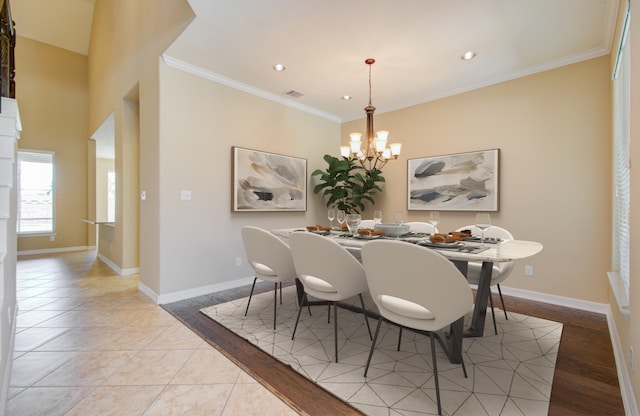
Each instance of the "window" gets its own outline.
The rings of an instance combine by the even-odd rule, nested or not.
[[[54,209],[54,152],[26,151],[18,150],[17,155],[18,160],[17,173],[17,181],[18,185],[17,196],[17,231],[19,235],[40,234],[50,234],[55,232]]]
[[[115,170],[109,169],[107,173],[107,221],[111,223],[115,222],[116,196],[115,192],[116,188],[116,181]]]
[[[613,76],[613,158],[613,211],[612,234],[612,271],[608,276],[619,307],[622,313],[628,317],[629,313],[628,307],[630,288],[629,272],[630,252],[630,224],[629,220],[631,192],[630,175],[630,85],[630,42],[627,35],[630,22],[630,15],[628,5]]]

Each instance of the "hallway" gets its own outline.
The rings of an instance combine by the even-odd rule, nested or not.
[[[118,276],[96,257],[95,251],[80,251],[53,255],[21,257],[17,265],[17,295],[20,308],[16,330],[15,349],[7,408],[9,416],[116,415],[186,415],[296,415],[294,411],[236,365],[160,307],[155,305],[137,289],[138,275]]]

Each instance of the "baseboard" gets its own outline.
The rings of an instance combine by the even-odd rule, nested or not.
[[[12,311],[7,311],[14,314],[11,319],[11,325],[12,327],[8,350],[5,352],[5,356],[0,357],[0,362],[6,363],[2,369],[2,382],[0,392],[0,415],[5,415],[9,389],[11,372],[15,345],[16,326],[19,307],[17,303],[16,304]]]
[[[637,404],[630,377],[626,364],[625,358],[625,352],[620,342],[617,329],[610,306],[607,316],[608,325],[614,354],[623,403],[625,410],[625,414],[628,416],[636,416],[640,415],[640,411]]]
[[[610,314],[610,305],[608,304],[601,303],[554,295],[520,289],[500,285],[502,293],[505,295],[546,303],[552,304],[569,308],[583,310],[606,315]],[[493,285],[491,290],[497,292],[497,288]]]
[[[248,285],[252,283],[255,276],[251,276],[234,280],[187,290],[160,295],[159,295],[142,283],[138,283],[139,290],[157,304],[165,304],[175,302],[192,298]]]
[[[97,257],[106,264],[116,273],[120,276],[124,276],[129,275],[136,274],[140,272],[140,268],[136,268],[122,269],[119,267],[109,259],[103,255],[98,253]]]
[[[90,250],[97,248],[94,246],[79,246],[75,247],[67,247],[46,249],[30,250],[25,250],[16,252],[18,256],[25,255],[29,255],[48,254],[65,252],[80,251]]]

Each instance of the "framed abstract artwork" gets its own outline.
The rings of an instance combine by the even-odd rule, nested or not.
[[[233,211],[305,211],[307,198],[307,160],[303,159],[255,150],[246,149],[233,146],[233,186],[232,205]]]
[[[499,149],[488,150],[412,159],[408,159],[408,210],[465,211],[498,211],[499,199]]]

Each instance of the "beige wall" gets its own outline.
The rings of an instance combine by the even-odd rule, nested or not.
[[[160,234],[161,284],[159,294],[167,294],[254,276],[247,264],[240,235],[240,226],[255,225],[268,228],[299,226],[320,221],[327,222],[324,203],[312,191],[312,182],[308,184],[308,212],[235,213],[231,211],[231,199],[232,145],[308,159],[308,174],[318,168],[324,168],[323,154],[333,152],[339,147],[340,123],[323,119],[207,80],[170,67],[161,66],[160,188],[161,226]],[[191,190],[192,201],[179,200],[180,190]],[[242,267],[235,266],[236,257],[242,257]]]
[[[148,277],[147,284],[155,290],[159,289],[159,189],[160,177],[158,160],[159,154],[159,108],[158,59],[162,52],[187,24],[193,16],[186,0],[96,0],[89,53],[89,131],[94,132],[112,111],[115,116],[115,134],[117,193],[116,224],[108,244],[112,249],[108,257],[116,265],[123,270],[140,268],[142,273]],[[147,204],[139,206],[137,196],[142,183],[147,191]],[[94,195],[95,189],[90,188],[89,197]],[[108,235],[101,235],[99,240],[103,241]],[[142,248],[143,254],[138,255],[138,247]],[[89,160],[89,170],[94,169]],[[131,152],[139,152],[139,158]]]
[[[409,108],[375,116],[376,129],[390,130],[391,141],[401,141],[404,149],[399,160],[390,162],[383,170],[387,182],[377,206],[383,210],[384,221],[391,221],[391,212],[407,208],[407,159],[487,149],[500,149],[500,209],[492,215],[492,223],[507,228],[518,238],[539,241],[544,244],[543,252],[532,258],[517,263],[511,276],[503,285],[577,299],[604,303],[608,302],[608,285],[605,274],[610,264],[609,228],[611,179],[610,167],[609,58],[603,57]],[[440,230],[446,232],[474,222],[474,212],[441,212]],[[349,131],[363,131],[365,123],[361,120],[343,124],[343,142],[347,143]],[[407,211],[408,220],[427,220],[427,211]],[[534,277],[524,277],[524,265],[534,266]],[[582,238],[585,232],[595,228],[598,232],[596,238]]]
[[[80,221],[87,217],[87,126],[88,112],[87,57],[82,55],[18,36],[15,54],[16,62],[16,93],[23,128],[18,148],[51,151],[55,152],[56,220],[56,240],[51,242],[48,236],[18,238],[18,251],[79,247],[87,246],[87,224]]]

